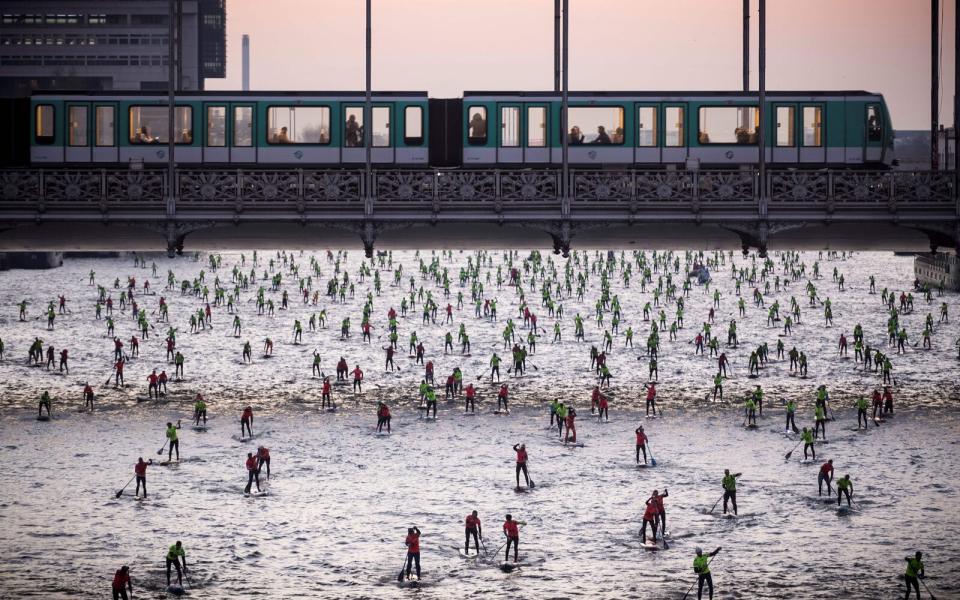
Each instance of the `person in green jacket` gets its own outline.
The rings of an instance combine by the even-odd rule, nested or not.
[[[807,458],[808,448],[812,454],[813,460],[816,460],[816,456],[814,446],[814,437],[812,432],[810,432],[808,428],[804,427],[801,434],[801,439],[804,444],[804,460],[808,459]]]
[[[722,480],[722,485],[724,490],[723,499],[723,511],[725,515],[727,512],[728,501],[732,502],[732,510],[734,515],[737,515],[736,487],[736,479],[742,475],[742,473],[731,474],[729,469],[725,469],[725,474]]]
[[[568,410],[564,403],[560,402],[556,409],[557,422],[558,430],[558,434],[561,438],[563,434],[563,429],[568,412]]]
[[[550,404],[549,409],[550,407],[550,427],[554,426],[554,420],[558,418],[557,411],[559,404],[560,404],[559,399],[555,398]]]
[[[698,574],[698,592],[697,599],[701,600],[704,584],[707,583],[708,587],[709,598],[712,600],[714,591],[712,577],[709,568],[710,559],[716,555],[723,548],[719,547],[710,553],[704,554],[702,548],[696,547],[696,556],[693,562],[694,571]]]
[[[791,399],[787,401],[786,408],[786,415],[785,432],[789,432],[792,428],[796,432],[795,418],[796,402]]]
[[[863,428],[867,429],[868,424],[867,417],[867,413],[868,401],[862,396],[856,401],[856,405],[858,417],[858,429],[862,428],[861,427],[861,417],[863,422]]]
[[[501,359],[495,351],[490,360],[491,372],[490,371],[492,381],[494,374],[494,372],[496,375],[498,383],[500,380],[500,373],[499,366]]]
[[[201,418],[205,427],[206,425],[206,408],[207,408],[202,395],[198,393],[195,400],[195,410],[194,414],[195,426],[200,426]]]
[[[746,412],[747,427],[751,426],[755,427],[757,426],[756,419],[756,404],[753,397],[747,397],[745,410]]]
[[[841,504],[841,500],[844,494],[846,494],[847,503],[849,508],[851,505],[851,497],[853,490],[853,486],[849,474],[848,474],[838,480],[836,485],[838,500],[838,508]]]
[[[38,414],[38,418],[42,416],[43,410],[45,406],[47,412],[47,416],[50,417],[51,399],[50,395],[48,391],[44,391],[41,396],[39,403]]]
[[[814,437],[817,437],[818,432],[826,441],[826,434],[825,430],[826,418],[823,404],[818,404],[815,408],[815,424]]]
[[[924,566],[922,560],[922,552],[917,551],[914,557],[904,557],[907,563],[906,572],[904,576],[906,587],[906,594],[904,598],[906,600],[910,599],[910,588],[913,587],[916,592],[916,596],[918,600],[920,599],[919,580],[925,578]]]
[[[175,544],[169,547],[166,557],[166,566],[167,586],[170,586],[171,565],[176,568],[178,580],[178,585],[182,585],[182,574],[187,571],[187,567],[185,555],[185,551],[180,540],[177,540]],[[181,559],[182,561],[182,569],[181,566]]]
[[[179,459],[179,442],[177,430],[181,427],[179,419],[176,426],[169,422],[167,423],[166,434],[169,443],[168,456],[168,462],[169,462],[175,449],[176,449],[177,462]]]

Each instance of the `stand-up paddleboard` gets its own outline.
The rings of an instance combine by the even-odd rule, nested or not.
[[[168,593],[176,596],[180,596],[185,594],[185,589],[181,585],[175,584],[171,584],[173,585],[168,586],[166,590]]]
[[[46,422],[51,420],[49,415],[41,415],[36,418],[37,421]]]
[[[657,551],[661,549],[656,543],[650,540],[645,540],[641,543],[641,547],[645,550],[650,551]]]

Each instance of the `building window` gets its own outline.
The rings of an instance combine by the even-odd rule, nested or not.
[[[373,124],[372,133],[372,141],[373,147],[390,147],[390,107],[372,107],[372,120]]]
[[[665,132],[664,145],[667,147],[683,147],[686,145],[685,140],[685,121],[684,108],[679,106],[669,106],[664,109]]]
[[[233,146],[238,147],[248,147],[252,146],[253,136],[253,111],[252,107],[246,106],[236,106],[233,111]]]
[[[326,106],[299,107],[287,106],[272,106],[268,108],[267,120],[268,136],[267,141],[271,144],[330,144],[330,108]]]
[[[547,117],[547,107],[531,106],[527,108],[527,147],[546,147]]]
[[[96,126],[96,146],[111,147],[115,145],[115,110],[113,106],[97,106],[95,110]]]
[[[513,106],[501,107],[501,134],[500,147],[520,147],[520,108]]]
[[[721,106],[712,106],[708,107],[701,107],[699,111],[699,122],[698,143],[703,144],[757,144],[757,124],[758,112],[756,107],[750,106],[741,107]]]
[[[484,146],[487,142],[487,109],[483,106],[472,106],[468,108],[468,144],[474,146]]]
[[[158,144],[169,143],[168,132],[168,106],[132,106],[129,110],[129,140],[131,144]],[[192,107],[186,106],[176,106],[174,111],[175,115],[174,129],[176,133],[174,140],[176,144],[192,144]]]
[[[823,145],[822,140],[822,108],[818,106],[804,106],[802,111],[803,117],[803,146],[808,147],[820,147]]]
[[[86,106],[70,106],[68,109],[68,123],[69,127],[68,134],[68,144],[71,146],[88,146],[88,110]]]
[[[791,106],[778,106],[776,109],[776,147],[795,147],[795,108]]]
[[[226,106],[208,106],[206,111],[207,121],[207,136],[206,145],[209,147],[224,147],[226,144]]]
[[[406,106],[404,114],[404,145],[409,146],[420,146],[423,142],[423,112],[421,107],[417,106]]]
[[[35,112],[35,143],[42,145],[54,144],[55,139],[55,110],[54,106],[46,104],[36,105]]]
[[[658,145],[657,135],[658,131],[657,124],[657,107],[653,106],[642,106],[638,108],[638,147],[654,147]]]
[[[571,125],[568,135],[568,144],[573,145],[591,144],[596,145],[623,144],[623,132],[624,110],[620,107],[592,107],[569,107],[568,112],[568,121]]]

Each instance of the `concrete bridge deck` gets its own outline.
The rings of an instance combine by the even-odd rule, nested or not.
[[[960,248],[960,205],[956,173],[944,171],[768,170],[762,182],[756,170],[570,170],[566,181],[560,169],[373,170],[293,169],[176,169],[171,190],[166,169],[0,169],[0,251],[47,250],[165,250],[276,247],[299,248],[395,248],[552,247],[565,254],[571,246],[604,248],[803,249],[876,249],[924,251],[934,248]]]

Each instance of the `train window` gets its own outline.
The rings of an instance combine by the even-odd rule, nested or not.
[[[105,147],[111,147],[115,145],[115,108],[112,106],[97,106],[95,109],[95,140],[96,146]]]
[[[624,110],[620,107],[594,107],[568,107],[568,121],[571,125],[568,135],[568,144],[573,145],[589,144],[606,145],[617,145],[623,143]]]
[[[53,144],[55,140],[55,129],[54,125],[55,109],[53,105],[46,104],[36,105],[35,112],[35,131],[34,138],[36,144]]]
[[[776,121],[777,125],[776,132],[776,147],[795,147],[795,108],[791,106],[778,106],[776,109]]]
[[[520,111],[519,107],[509,106],[501,107],[501,129],[502,131],[500,147],[520,147]]]
[[[638,146],[643,147],[652,147],[657,146],[657,135],[658,131],[657,124],[657,111],[655,106],[642,106],[638,108]]]
[[[547,117],[547,111],[546,107],[536,106],[527,107],[527,147],[546,147]]]
[[[208,106],[206,111],[207,121],[207,129],[206,133],[207,137],[206,144],[209,147],[224,147],[226,144],[226,106]]]
[[[267,112],[268,144],[330,144],[330,108],[326,106],[269,106]],[[252,112],[245,117],[252,123]]]
[[[421,107],[417,106],[406,106],[404,114],[404,144],[407,146],[420,146],[423,142],[423,112]]]
[[[347,106],[344,112],[344,132],[343,145],[346,147],[362,147],[364,136],[364,112],[362,106]]]
[[[758,112],[756,107],[750,106],[733,107],[729,106],[711,106],[699,108],[699,122],[698,143],[703,144],[757,144],[757,126]]]
[[[372,143],[373,147],[390,147],[390,107],[381,106],[383,107],[372,107]]]
[[[131,106],[129,110],[129,140],[131,144],[164,144],[169,142],[168,131],[168,106]],[[174,110],[175,121],[174,126],[175,135],[174,142],[178,144],[191,144],[193,139],[192,124],[192,106],[176,106]]]
[[[881,142],[883,138],[883,125],[881,113],[878,105],[867,105],[867,138],[869,142]]]
[[[468,110],[468,144],[475,146],[484,146],[487,142],[487,112],[485,106],[471,106]]]
[[[253,138],[253,108],[249,106],[235,106],[233,110],[233,147],[248,147],[252,146]]]
[[[822,134],[822,107],[816,106],[804,106],[802,110],[803,120],[803,146],[808,147],[820,147],[823,145]]]
[[[684,108],[677,106],[669,106],[664,108],[664,122],[665,132],[664,145],[668,147],[681,147],[685,146],[685,135]]]
[[[68,137],[68,146],[88,146],[88,108],[85,106],[70,106],[68,109],[68,122],[69,126]]]

